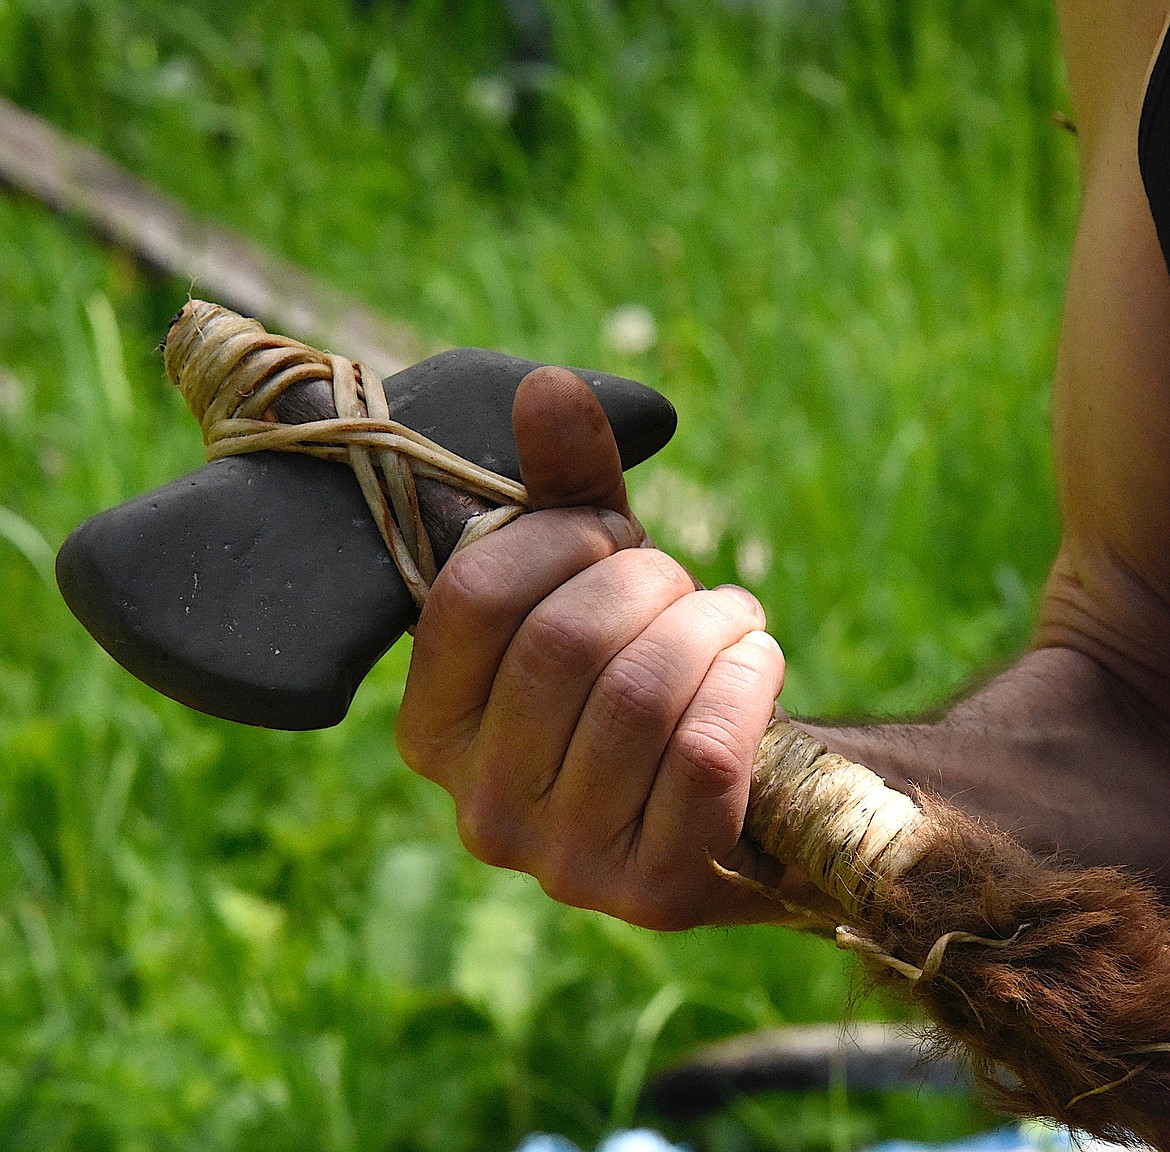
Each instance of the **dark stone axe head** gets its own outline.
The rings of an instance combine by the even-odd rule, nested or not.
[[[95,639],[128,671],[163,694],[210,715],[259,726],[297,730],[330,726],[343,719],[355,691],[368,670],[417,618],[417,609],[389,555],[352,473],[347,466],[302,455],[262,452],[218,460],[164,487],[103,512],[75,529],[57,557],[57,580],[67,604]],[[430,358],[383,381],[391,417],[473,462],[518,480],[520,470],[510,417],[518,382],[538,363],[477,349],[457,349]],[[602,373],[576,370],[598,397],[613,427],[624,467],[631,467],[664,446],[674,431],[675,415],[669,401],[639,383]]]

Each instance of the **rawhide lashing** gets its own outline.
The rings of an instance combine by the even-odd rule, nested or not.
[[[893,792],[868,770],[827,752],[825,745],[787,721],[777,721],[763,740],[747,819],[750,833],[772,856],[800,867],[842,906],[836,925],[820,916],[820,928],[833,927],[839,945],[857,953],[876,982],[915,1003],[932,1021],[931,1040],[942,1049],[966,1051],[976,1077],[993,1103],[1020,1115],[1048,1117],[1102,1138],[1167,1146],[1170,1136],[1170,919],[1154,888],[1120,869],[1076,867],[1035,857],[1007,835],[938,800]],[[841,823],[850,793],[862,797],[851,825]],[[893,828],[888,810],[906,818],[903,832]]]

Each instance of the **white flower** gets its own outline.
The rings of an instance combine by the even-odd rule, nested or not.
[[[25,390],[20,380],[0,366],[0,417],[15,419],[23,409],[25,404]]]
[[[741,579],[748,583],[754,583],[763,580],[771,568],[773,556],[771,545],[766,539],[758,536],[749,536],[739,542],[736,548],[735,559],[737,572]]]
[[[657,324],[650,310],[641,305],[627,305],[610,312],[603,321],[602,336],[605,343],[611,350],[621,355],[632,356],[642,355],[654,347],[658,338]]]
[[[635,491],[635,502],[641,519],[650,527],[652,536],[661,537],[663,543],[679,549],[695,562],[707,562],[715,556],[727,526],[728,516],[721,498],[681,472],[660,464],[652,470],[642,473]]]
[[[466,93],[466,99],[469,106],[485,118],[496,123],[506,123],[514,112],[516,104],[516,90],[513,84],[501,76],[487,74],[477,76],[470,81]]]

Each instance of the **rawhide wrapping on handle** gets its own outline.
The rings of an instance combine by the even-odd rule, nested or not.
[[[1034,856],[1006,835],[934,798],[896,793],[868,769],[829,752],[825,744],[787,720],[777,720],[764,737],[754,771],[746,832],[772,856],[799,867],[842,907],[836,925],[814,911],[794,910],[834,930],[839,945],[857,953],[877,982],[910,999],[929,1017],[938,1047],[966,1052],[976,1078],[994,1102],[1016,1114],[1051,1118],[1104,1139],[1165,1145],[1170,1135],[1170,918],[1152,887],[1117,868],[1080,869]]]

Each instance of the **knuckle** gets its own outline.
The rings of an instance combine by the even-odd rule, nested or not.
[[[671,555],[657,548],[644,548],[630,551],[627,557],[623,557],[627,563],[646,569],[646,577],[661,579],[663,582],[678,586],[688,592],[693,591],[695,586],[693,579],[686,569]]]
[[[707,900],[709,875],[706,854],[695,847],[681,849],[675,837],[654,836],[644,828],[628,863],[632,879],[627,891],[627,903],[622,918],[657,931],[684,931],[708,922],[710,910]]]
[[[656,728],[672,727],[677,718],[671,714],[673,699],[666,657],[648,644],[629,647],[613,659],[599,678],[594,689],[596,706],[607,727],[640,731]]]
[[[440,722],[428,711],[412,707],[410,695],[404,698],[394,725],[394,740],[400,757],[405,765],[418,775],[445,786],[447,778],[464,756],[469,745],[469,733],[474,728],[476,713],[457,723],[446,717]]]
[[[750,608],[743,596],[727,589],[714,589],[695,592],[694,601],[700,613],[715,625],[740,624],[746,621],[756,622],[759,614]]]
[[[624,893],[629,885],[629,849],[622,835],[610,837],[566,834],[542,844],[540,864],[534,871],[545,893],[558,902],[570,906],[592,909],[619,916]]]
[[[469,853],[482,862],[495,867],[516,869],[520,867],[518,837],[508,821],[502,818],[499,808],[488,798],[478,795],[462,798],[457,806],[457,827],[460,840]]]
[[[538,676],[553,675],[560,671],[589,665],[597,657],[598,641],[595,627],[583,616],[560,611],[542,604],[537,606],[528,616],[515,639],[513,649],[517,659]]]
[[[691,601],[698,615],[711,623],[719,625],[742,616],[742,607],[723,593],[711,590],[704,590],[693,593]]]
[[[552,899],[567,906],[582,907],[597,902],[590,899],[580,874],[580,862],[561,852],[548,852],[541,862],[537,874],[537,878],[543,891]]]
[[[675,890],[668,877],[657,878],[647,874],[642,876],[640,882],[628,892],[621,906],[616,912],[619,918],[638,927],[658,932],[673,932],[684,931],[698,926],[703,918],[697,914],[688,898]]]
[[[482,619],[503,616],[508,610],[515,571],[509,557],[502,555],[498,549],[470,548],[453,555],[443,567],[430,590],[423,612],[429,618],[461,620],[473,614]]]
[[[609,851],[590,851],[589,847],[568,841],[543,848],[539,865],[533,871],[544,892],[552,899],[569,906],[595,909],[640,928],[663,932],[675,932],[693,928],[705,922],[693,894],[680,879],[678,862],[673,855],[637,851],[632,844]]]
[[[394,725],[394,739],[399,754],[406,766],[419,775],[433,780],[436,774],[433,742],[428,739],[410,714],[404,709],[399,714]]]
[[[682,774],[688,785],[688,790],[702,797],[720,797],[737,783],[745,768],[742,735],[731,718],[713,713],[706,716],[693,718],[678,727],[672,737],[666,754],[671,770]]]
[[[679,907],[668,906],[657,900],[651,905],[646,906],[643,914],[634,922],[638,926],[656,932],[665,933],[686,931],[702,925],[702,919]]]

